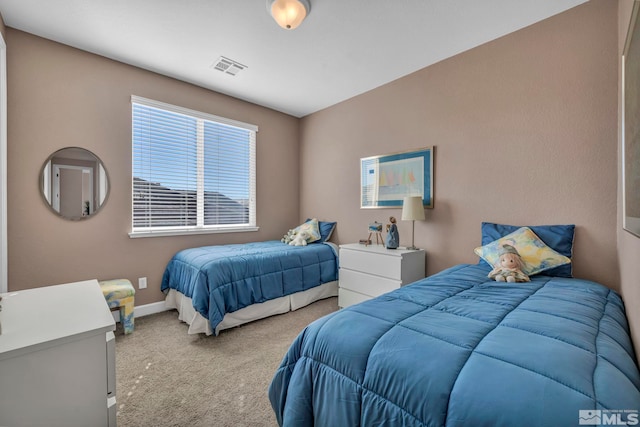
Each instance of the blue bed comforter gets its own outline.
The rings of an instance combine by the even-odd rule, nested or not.
[[[509,284],[487,281],[488,266],[460,265],[377,298],[333,313],[309,325],[294,341],[273,379],[269,389],[269,397],[279,424],[288,426],[578,426],[580,418],[593,420],[600,415],[601,422],[636,421],[640,404],[640,380],[622,301],[616,293],[596,283],[584,280],[533,276],[531,283]]]
[[[170,260],[164,272],[161,289],[165,294],[170,289],[174,289],[191,298],[194,308],[203,316],[208,319],[214,331],[225,315],[255,303],[259,303],[312,288],[337,279],[337,257],[335,249],[328,244],[316,243],[305,246],[291,246],[278,241],[267,241],[243,244],[211,246],[187,249],[179,252]]]

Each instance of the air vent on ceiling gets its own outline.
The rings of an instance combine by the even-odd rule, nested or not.
[[[248,67],[224,56],[221,56],[213,63],[212,68],[233,76],[237,75],[241,71]]]

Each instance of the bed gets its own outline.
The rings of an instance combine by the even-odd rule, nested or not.
[[[161,289],[166,295],[165,302],[166,308],[179,310],[179,319],[190,325],[187,333],[194,334],[201,333],[218,335],[219,331],[269,316],[295,310],[317,300],[337,295],[337,249],[335,245],[327,241],[331,234],[330,230],[325,234],[317,236],[319,241],[303,246],[292,246],[277,240],[242,244],[209,246],[185,249],[175,254],[169,262],[163,275]]]
[[[572,278],[570,264],[554,265],[530,277],[527,283],[503,283],[487,279],[492,266],[482,259],[479,264],[461,264],[377,298],[335,312],[312,323],[295,339],[274,376],[269,388],[269,398],[280,426],[332,425],[369,426],[512,426],[516,425],[561,426],[622,422],[637,423],[640,406],[640,380],[621,297],[613,291],[595,282]],[[570,240],[560,232],[557,243],[573,243],[572,228]],[[483,244],[492,243],[483,230]],[[570,255],[571,244],[563,251]],[[509,229],[498,232],[504,237]]]

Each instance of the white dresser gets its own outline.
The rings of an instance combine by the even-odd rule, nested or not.
[[[79,282],[7,293],[2,295],[0,318],[2,333],[0,337],[0,426],[83,426],[116,426],[115,375],[115,323],[96,280]]]
[[[338,305],[342,308],[373,298],[425,277],[425,262],[426,256],[424,250],[409,250],[405,248],[387,249],[381,245],[344,244],[340,246],[339,259],[340,264],[339,275],[339,294]]]

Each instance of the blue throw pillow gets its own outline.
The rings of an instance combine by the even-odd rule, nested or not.
[[[557,252],[569,258],[572,258],[572,253],[575,225],[555,225],[527,226],[548,246]],[[517,226],[484,222],[482,224],[482,246],[486,245],[521,228],[523,226]],[[573,263],[571,263],[547,270],[542,274],[550,276],[572,278],[572,267]],[[481,257],[479,263],[488,265]]]
[[[319,221],[318,221],[321,238],[316,242],[325,242],[329,240],[336,226],[337,222]],[[308,222],[311,219],[307,219]]]

